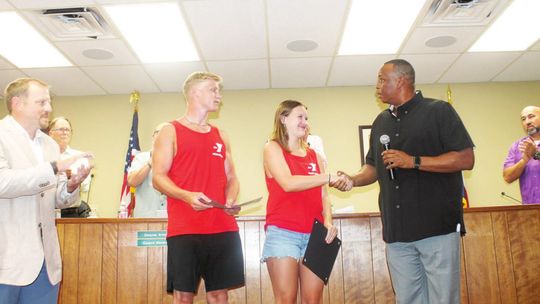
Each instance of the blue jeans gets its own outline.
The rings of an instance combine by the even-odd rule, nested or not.
[[[280,228],[276,226],[268,226],[266,230],[266,237],[262,255],[261,262],[265,262],[269,258],[291,257],[299,261],[304,255],[306,250],[310,235],[309,233],[302,233]]]
[[[24,286],[19,286],[0,284],[0,302],[3,304],[56,304],[58,301],[59,283],[55,285],[51,285],[47,273],[45,261],[35,281],[28,285]]]
[[[449,234],[431,237],[412,242],[402,242],[388,243],[386,247],[387,261],[393,285],[396,295],[396,303],[401,304],[460,304],[460,232],[455,232]]]

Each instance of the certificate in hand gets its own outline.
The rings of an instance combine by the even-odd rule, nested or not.
[[[329,277],[341,245],[341,240],[337,237],[329,244],[326,243],[325,238],[327,234],[327,228],[315,218],[312,230],[305,254],[302,263],[321,279],[325,285],[328,283]]]
[[[263,197],[262,196],[255,199],[239,204],[237,204],[231,207],[227,207],[223,204],[220,203],[213,200],[209,201],[210,202],[202,200],[204,199],[199,199],[201,202],[212,206],[217,208],[224,209],[239,209],[243,206],[244,206],[255,203],[260,201]]]

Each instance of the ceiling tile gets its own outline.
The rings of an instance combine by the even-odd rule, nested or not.
[[[270,58],[289,57],[333,56],[336,52],[344,23],[344,18],[346,17],[345,10],[348,1],[310,0],[308,6],[305,1],[297,0],[274,0],[267,1],[268,11],[268,27]],[[306,52],[294,52],[286,48],[287,44],[297,40],[314,40],[319,45],[316,49]]]
[[[118,39],[99,39],[98,40],[70,41],[56,42],[55,45],[75,64],[81,66],[94,66],[117,65],[123,65],[136,64],[140,63],[123,41]],[[111,53],[112,57],[104,59],[95,59],[85,56],[85,50],[91,56],[93,51],[95,53],[99,52],[105,54],[106,52]]]
[[[292,88],[315,87],[324,87],[325,85],[332,57],[327,57],[325,58],[306,58],[284,59],[274,59],[270,60],[272,85],[273,88]]]
[[[530,50],[540,50],[540,38],[539,41],[535,44],[532,46]]]
[[[184,62],[180,63],[164,63],[148,64],[144,66],[150,76],[158,86],[162,92],[181,92],[183,88],[183,84],[186,78],[192,73],[198,71],[205,71],[204,65],[200,62]]]
[[[34,78],[37,78],[45,82],[51,86],[51,92],[57,95],[66,96],[102,95],[106,92],[94,82],[84,73],[79,68],[71,67],[62,67],[60,68],[49,68],[27,69],[22,69],[25,73]]]
[[[506,69],[496,77],[492,80],[497,81],[523,81],[540,80],[540,51],[536,51],[534,52],[528,52],[526,53],[515,61]]]
[[[208,66],[209,70],[218,74],[223,77],[224,83],[224,87],[226,90],[249,89],[262,89],[269,88],[269,80],[268,61],[264,59],[265,60],[228,61],[208,62]]]
[[[93,67],[84,67],[82,68],[87,74],[110,94],[128,94],[136,90],[145,93],[159,92],[159,89],[141,66],[131,65],[133,66],[115,66]]]
[[[0,74],[0,95],[3,95],[5,87],[11,82],[19,78],[26,77],[28,76],[18,70],[2,70]]]
[[[345,86],[368,85],[374,85],[377,79],[377,75],[380,68],[386,61],[396,58],[394,55],[367,55],[363,56],[337,56],[334,61],[328,83],[329,86]]]
[[[499,73],[509,64],[518,57],[520,53],[516,52],[497,52],[489,53],[485,52],[483,53],[466,53],[461,56],[457,60],[441,78],[438,82],[449,83],[478,82],[484,82],[489,81]]]
[[[207,60],[221,60],[254,59],[267,57],[264,5],[263,0],[225,0],[221,1],[201,0],[199,1],[186,1],[182,3],[190,24],[197,44],[200,50],[202,57]]]
[[[31,9],[54,8],[65,8],[82,7],[94,5],[96,3],[92,0],[75,0],[77,1],[69,0],[45,0],[47,1],[41,0],[10,0],[13,6],[20,9]]]
[[[467,51],[468,49],[484,31],[485,27],[471,27],[467,28],[457,27],[422,27],[414,30],[405,44],[401,52],[406,54],[425,53],[461,53]],[[450,41],[450,39],[455,39],[455,41],[452,45],[437,47],[430,47],[425,45],[428,40],[433,39],[433,43],[437,43],[436,39],[440,39],[440,44],[444,41]]]
[[[12,69],[16,68],[15,66],[10,63],[10,62],[6,60],[1,57],[0,58],[0,70],[5,69]]]
[[[0,0],[0,10],[11,10],[14,8],[5,0]]]
[[[460,54],[420,54],[422,55],[415,54],[411,55],[407,54],[399,55],[399,57],[406,60],[411,63],[415,70],[415,83],[421,84],[436,83],[437,81],[456,59]]]

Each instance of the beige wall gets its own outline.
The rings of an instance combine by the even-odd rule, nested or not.
[[[343,170],[352,173],[360,168],[358,125],[368,125],[385,106],[375,101],[373,87],[345,87],[341,88],[287,89],[232,91],[224,90],[224,103],[219,115],[213,116],[212,123],[222,128],[229,134],[234,159],[241,184],[240,201],[263,195],[266,199],[267,195],[262,167],[262,148],[271,130],[274,112],[278,103],[285,99],[297,99],[307,104],[312,132],[323,138],[330,171]],[[519,119],[519,112],[525,106],[531,104],[540,105],[540,82],[472,84],[455,84],[451,86],[454,106],[462,118],[476,145],[476,164],[474,170],[465,173],[465,181],[472,206],[511,205],[512,201],[502,198],[499,192],[504,191],[515,197],[520,198],[518,184],[506,185],[501,176],[502,164],[510,144],[523,134]],[[133,108],[129,103],[129,95],[111,95],[106,96],[72,97],[57,97],[54,102],[54,114],[68,117],[73,124],[74,132],[71,146],[76,149],[92,151],[95,155],[95,179],[91,189],[90,203],[98,212],[101,217],[115,217],[117,211],[123,172],[123,162],[127,146]],[[141,98],[139,116],[139,130],[141,146],[145,150],[149,148],[152,129],[158,123],[176,118],[183,114],[185,108],[183,98],[180,94],[143,94]],[[377,203],[378,185],[374,184],[348,193],[331,190],[331,199],[336,210],[348,207],[357,212],[378,211]],[[446,99],[446,85],[418,85],[426,97]],[[242,214],[264,214],[264,202],[257,207],[244,210]]]

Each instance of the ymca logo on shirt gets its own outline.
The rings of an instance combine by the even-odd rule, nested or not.
[[[308,166],[308,174],[310,175],[314,175],[318,174],[317,171],[317,164],[315,163],[309,163]]]
[[[224,145],[220,143],[216,143],[213,147],[214,151],[215,150],[212,154],[212,155],[217,156],[222,158],[224,157],[222,153],[223,146]]]

